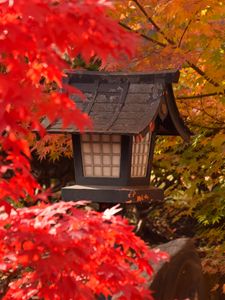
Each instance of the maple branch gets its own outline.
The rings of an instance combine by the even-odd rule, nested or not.
[[[177,46],[175,42],[169,38],[168,38],[164,32],[155,22],[148,14],[142,5],[140,4],[138,0],[133,0],[133,1],[141,11],[149,22],[155,27],[155,28],[164,38],[170,45],[175,46],[180,49],[179,45]],[[212,84],[213,86],[218,87],[220,86],[220,84],[211,78],[203,71],[196,65],[191,62],[187,60],[186,59],[187,64],[201,76],[208,82]],[[164,47],[167,45],[163,46]]]
[[[148,14],[144,8],[139,2],[138,0],[133,0],[133,1],[138,7],[147,19],[155,28],[164,38],[169,44],[174,45],[175,45],[175,42],[166,36],[166,35],[161,29],[155,22]]]
[[[203,113],[214,121],[218,124],[224,125],[225,123],[225,122],[221,120],[216,117],[216,114],[213,115],[208,112],[207,111],[204,107],[204,105],[202,101],[202,98],[200,101],[201,105],[201,109],[198,110],[203,112]]]
[[[181,44],[185,34],[186,34],[187,31],[190,26],[191,22],[192,24],[193,19],[191,18],[188,23],[183,32],[179,41],[178,46],[180,49],[181,45]]]
[[[177,96],[176,99],[181,100],[187,100],[191,99],[189,100],[193,99],[204,98],[212,96],[216,96],[225,95],[224,93],[218,93],[214,92],[216,93],[201,94],[186,96]]]
[[[187,31],[190,26],[190,25],[194,19],[194,17],[198,14],[199,10],[196,10],[196,11],[192,17],[190,19],[184,30],[182,34],[179,42],[178,45],[179,49],[181,46],[181,44],[185,34],[186,34]]]
[[[22,269],[21,267],[17,267],[19,268],[17,269],[12,272],[7,275],[9,276],[5,276],[5,278],[4,279],[0,278],[0,299],[3,299],[4,295],[5,296],[9,289],[9,285],[13,280],[17,279],[20,274],[21,274]]]
[[[191,62],[187,60],[186,59],[187,64],[200,75],[208,82],[212,84],[213,86],[218,87],[221,85],[219,83],[215,81],[211,78],[203,71],[197,66]]]
[[[153,43],[161,47],[166,47],[166,44],[165,44],[154,39],[142,33],[141,33],[137,30],[132,29],[132,28],[125,24],[121,22],[119,22],[119,26],[120,25],[124,28],[130,31],[138,34],[145,39],[152,42]]]
[[[198,122],[193,121],[193,119],[190,112],[190,108],[187,104],[187,102],[185,102],[186,110],[188,115],[190,119],[188,122],[189,126],[193,127],[197,127],[212,130],[220,130],[225,129],[224,124],[225,126],[225,122],[222,122],[221,120],[217,120],[216,118],[216,123],[215,122],[213,126],[208,126],[201,124],[196,123]],[[207,115],[207,113],[203,107],[203,104],[201,100],[201,104],[202,108],[195,107],[195,109],[206,114]],[[208,115],[211,119],[212,117],[212,115]],[[213,120],[215,121],[215,119],[213,116]],[[217,126],[215,126],[215,124],[219,125]]]
[[[217,114],[210,114],[204,107],[204,105],[202,99],[200,101],[201,108],[197,107],[193,108],[196,110],[202,113],[207,116],[211,119],[212,119],[214,124],[216,125],[216,124],[220,126],[221,127],[216,127],[222,129],[225,124],[225,122],[222,120],[217,118]],[[193,117],[192,117],[190,112],[190,108],[187,104],[187,102],[185,103],[187,114],[188,112],[189,117],[192,120],[190,121],[188,122],[193,125],[193,124],[197,124],[196,123],[192,121]],[[210,128],[205,126],[206,125],[202,125],[202,128],[210,129]],[[215,128],[215,126],[211,127],[211,128]]]
[[[217,131],[224,130],[225,128],[224,126],[218,126],[220,127],[212,126],[206,126],[195,122],[189,121],[189,124],[193,127],[197,127],[203,129],[213,130]]]

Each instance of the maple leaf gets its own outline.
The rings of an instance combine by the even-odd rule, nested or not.
[[[103,214],[103,218],[107,220],[109,220],[113,217],[112,216],[120,212],[122,209],[118,203],[117,205],[116,205],[111,208],[105,210]]]
[[[3,299],[28,299],[28,295],[34,295],[46,299],[52,294],[58,299],[81,299],[81,290],[86,299],[94,299],[94,295],[102,293],[106,295],[121,295],[122,299],[128,299],[132,296],[136,299],[152,299],[148,286],[153,271],[149,264],[149,257],[153,257],[157,260],[161,258],[161,253],[152,252],[140,239],[133,234],[133,227],[128,225],[120,216],[114,216],[110,222],[102,222],[103,214],[92,211],[77,210],[75,202],[60,202],[50,205],[44,205],[18,209],[16,214],[11,214],[8,219],[0,222],[0,266],[2,271],[11,269],[16,271],[19,264],[22,268],[20,276],[10,284],[9,289]],[[133,241],[127,248],[127,240]],[[5,224],[11,224],[6,229]],[[141,271],[145,271],[144,277]]]

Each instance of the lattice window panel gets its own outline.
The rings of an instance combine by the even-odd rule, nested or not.
[[[133,137],[132,154],[131,173],[131,177],[146,177],[147,174],[148,162],[150,147],[151,137],[150,133],[147,133],[145,137],[141,139],[137,138],[138,137]]]
[[[121,135],[111,135],[89,134],[81,135],[81,144],[82,154],[83,168],[84,176],[89,177],[111,177],[116,178],[120,177],[120,170],[121,148]]]

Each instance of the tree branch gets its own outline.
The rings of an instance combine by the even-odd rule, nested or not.
[[[138,34],[145,39],[159,46],[164,48],[165,46],[166,48],[166,44],[165,44],[154,39],[144,34],[139,32],[140,31],[134,30],[132,28],[125,24],[121,22],[119,22],[119,26],[120,25],[124,28],[128,30]]]
[[[203,98],[214,96],[216,96],[225,95],[224,93],[218,93],[214,92],[216,93],[201,94],[186,96],[177,96],[176,99],[181,100],[185,100]]]
[[[191,17],[183,32],[179,41],[178,46],[180,49],[181,45],[181,44],[185,34],[186,34],[187,31],[190,26],[190,25],[194,19],[194,17],[198,14],[199,10],[195,10],[197,11],[195,12],[192,18]]]
[[[178,48],[180,47],[178,46],[176,46],[175,42],[166,36],[166,35],[161,29],[147,13],[143,6],[140,4],[138,0],[133,0],[133,1],[141,11],[149,22],[155,27],[155,28],[164,38],[170,45],[175,46]],[[220,85],[220,84],[211,78],[203,71],[196,65],[191,62],[187,60],[186,59],[186,63],[201,76],[208,82],[214,86],[215,87],[219,87]],[[167,45],[163,46],[164,47]]]
[[[200,75],[208,82],[212,84],[214,87],[218,87],[220,86],[219,83],[218,83],[211,78],[203,71],[197,66],[189,61],[187,60],[186,59],[187,64]]]
[[[169,44],[174,45],[175,45],[174,41],[168,38],[166,35],[155,22],[147,13],[143,6],[140,4],[138,0],[133,0],[133,1],[141,11],[147,19],[155,28],[164,38]]]
[[[201,105],[201,109],[198,110],[201,111],[207,116],[217,123],[218,124],[224,125],[225,123],[225,122],[217,118],[217,114],[215,114],[213,115],[208,112],[207,111],[204,107],[204,105],[202,101],[202,98],[200,101]]]
[[[192,122],[190,120],[189,124],[193,127],[201,128],[202,129],[215,130],[217,132],[221,130],[225,130],[225,127],[223,126],[218,126],[220,127],[214,126],[206,126],[198,123]]]
[[[192,22],[193,19],[190,19],[182,34],[178,44],[179,49],[181,46],[182,41],[184,37],[184,36],[186,33],[189,27]]]
[[[19,268],[17,269],[12,272],[7,274],[3,280],[0,277],[0,299],[3,299],[6,294],[7,293],[9,289],[9,285],[13,280],[17,279],[20,274],[21,274],[22,269],[21,267],[17,267]]]

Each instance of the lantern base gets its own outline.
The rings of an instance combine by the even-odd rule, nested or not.
[[[101,203],[133,203],[158,200],[163,200],[164,196],[163,190],[154,187],[148,186],[92,186],[75,185],[71,186],[65,187],[62,190],[62,196],[63,200],[68,201],[74,201],[87,200],[92,202]]]

